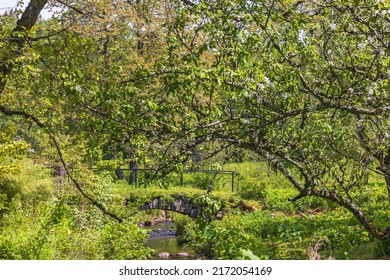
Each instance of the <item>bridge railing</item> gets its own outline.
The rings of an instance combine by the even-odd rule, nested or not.
[[[117,167],[116,169],[110,168],[93,168],[92,171],[115,171],[116,175],[119,179],[126,179],[125,176],[124,171],[130,171],[129,179],[127,181],[131,184],[138,185],[138,172],[156,172],[157,170],[153,168],[123,168]],[[233,192],[236,187],[235,182],[235,178],[240,174],[235,170],[223,170],[201,169],[185,169],[179,172],[174,172],[180,175],[180,184],[183,185],[184,183],[184,178],[183,174],[188,173],[198,173],[222,175],[227,175],[231,176],[231,191]]]

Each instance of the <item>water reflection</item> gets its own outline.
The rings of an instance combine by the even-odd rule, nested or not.
[[[192,259],[194,258],[192,253],[189,249],[182,245],[178,244],[176,236],[176,224],[172,221],[159,221],[149,227],[144,227],[151,230],[149,238],[147,242],[148,246],[155,250],[156,254],[155,259],[186,260]]]

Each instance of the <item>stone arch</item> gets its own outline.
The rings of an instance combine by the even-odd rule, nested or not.
[[[195,219],[200,215],[202,211],[202,207],[198,205],[191,203],[190,199],[182,197],[178,197],[180,198],[176,198],[173,202],[170,202],[162,201],[161,198],[155,198],[150,201],[152,202],[146,203],[138,208],[140,210],[146,210],[157,209],[177,212],[189,216],[194,219]]]

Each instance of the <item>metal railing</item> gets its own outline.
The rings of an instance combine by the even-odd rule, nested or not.
[[[123,168],[117,167],[116,169],[110,168],[106,168],[93,168],[92,171],[114,171],[119,179],[125,179],[125,175],[124,175],[123,171],[131,171],[128,180],[129,184],[133,184],[138,185],[138,172],[145,172],[152,171],[156,172],[158,170],[151,168]],[[223,170],[201,169],[186,169],[179,172],[174,172],[180,175],[180,184],[183,185],[184,181],[183,173],[200,173],[222,175],[231,175],[231,189],[234,193],[235,183],[235,177],[240,174],[235,170]]]

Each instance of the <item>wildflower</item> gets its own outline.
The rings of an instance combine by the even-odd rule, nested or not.
[[[273,87],[273,84],[268,77],[265,77],[265,83],[266,83],[268,87]]]
[[[257,86],[259,90],[264,90],[265,88],[264,84],[260,83],[258,83]]]
[[[357,47],[361,50],[362,50],[366,47],[366,43],[363,42],[363,43],[358,44]]]
[[[307,35],[305,31],[301,29],[299,29],[298,32],[298,41],[304,44],[306,43]]]

